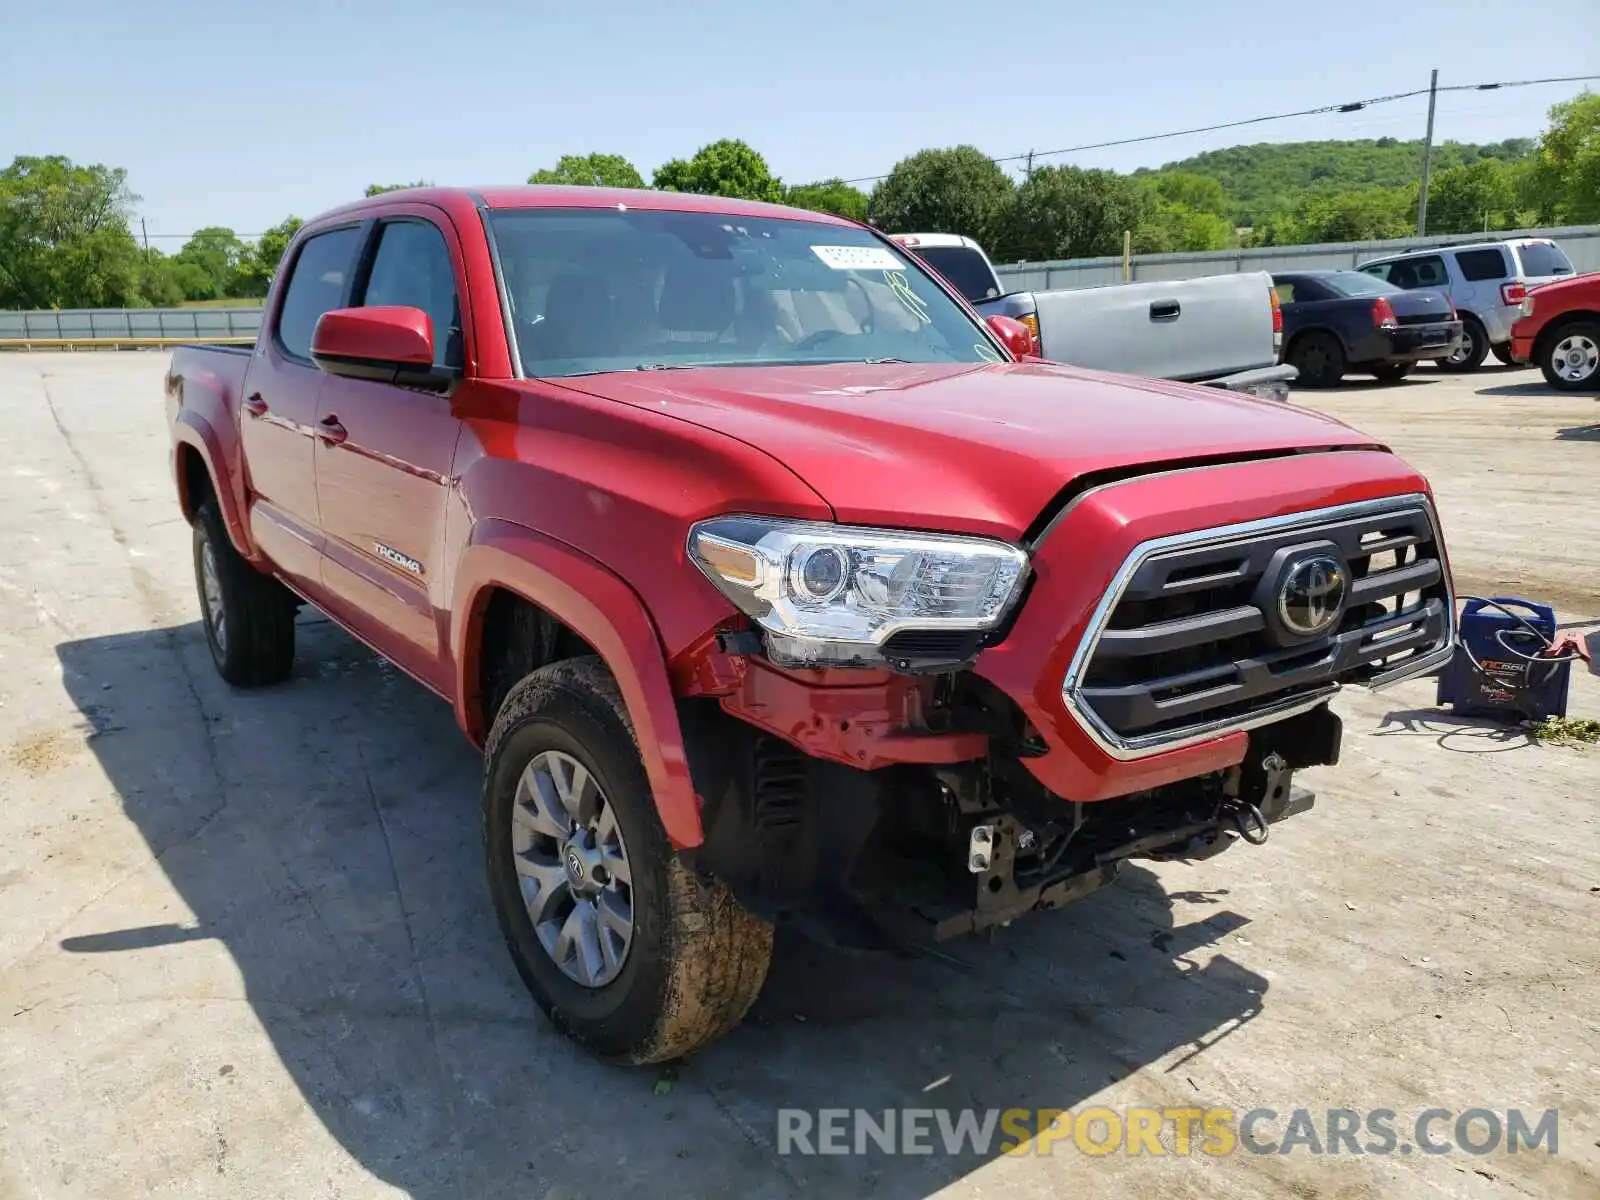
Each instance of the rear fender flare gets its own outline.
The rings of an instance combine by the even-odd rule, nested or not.
[[[231,478],[225,469],[225,451],[216,430],[204,416],[187,407],[178,414],[174,426],[175,442],[171,465],[181,509],[186,519],[193,521],[198,500],[189,494],[188,480],[183,467],[184,448],[188,447],[198,453],[211,482],[211,489],[218,502],[226,529],[235,548],[245,557],[253,562],[257,561],[257,554],[242,515],[239,498],[231,485]]]
[[[703,840],[699,806],[690,775],[681,727],[659,634],[641,598],[619,576],[581,552],[520,525],[496,519],[479,520],[462,555],[455,579],[451,640],[457,671],[455,702],[457,721],[476,745],[483,746],[491,717],[483,712],[478,685],[482,622],[492,590],[503,588],[524,598],[567,626],[596,650],[616,679],[633,726],[639,750],[665,832],[676,850],[698,846]]]

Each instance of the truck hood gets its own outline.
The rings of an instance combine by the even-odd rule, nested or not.
[[[1051,363],[989,364],[838,364],[768,367],[724,367],[607,374],[559,380],[563,386],[692,422],[748,443],[786,464],[830,505],[841,522],[950,530],[1019,539],[1068,485],[1090,473],[1176,466],[1192,460],[1227,460],[1338,448],[1373,448],[1373,440],[1319,414],[1214,388],[1098,372]]]

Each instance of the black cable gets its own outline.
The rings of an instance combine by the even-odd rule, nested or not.
[[[1495,639],[1505,652],[1528,663],[1548,663],[1548,669],[1538,685],[1529,680],[1529,686],[1542,686],[1554,678],[1556,672],[1562,664],[1574,661],[1581,657],[1575,648],[1571,648],[1563,655],[1527,654],[1510,645],[1505,636],[1516,631],[1502,628],[1495,631]],[[1494,599],[1462,595],[1459,599],[1501,612],[1519,624],[1547,650],[1553,649],[1555,642],[1524,616]],[[1483,678],[1494,679],[1457,633],[1456,644],[1462,651],[1472,668]]]

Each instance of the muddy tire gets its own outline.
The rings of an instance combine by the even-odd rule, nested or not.
[[[214,499],[200,505],[193,523],[193,560],[203,628],[217,671],[228,683],[242,687],[260,687],[282,682],[291,672],[294,654],[296,599],[279,581],[254,569],[233,546]]]
[[[625,706],[612,676],[597,657],[557,661],[526,676],[508,693],[487,741],[483,799],[487,875],[494,908],[515,966],[533,997],[558,1029],[602,1059],[627,1064],[655,1063],[682,1057],[716,1040],[739,1023],[761,989],[772,953],[772,926],[741,908],[725,885],[690,872],[674,852],[661,825]]]

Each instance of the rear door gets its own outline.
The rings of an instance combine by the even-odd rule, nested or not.
[[[317,489],[325,542],[321,577],[334,614],[393,661],[442,691],[447,691],[448,581],[440,575],[447,496],[461,426],[446,395],[376,382],[329,376],[322,387],[317,416]],[[351,305],[399,305],[422,309],[432,319],[436,364],[461,368],[465,362],[464,280],[458,276],[459,242],[445,213],[428,205],[401,205],[376,223],[358,275]]]
[[[322,313],[341,306],[348,295],[362,241],[360,226],[352,224],[318,232],[301,242],[284,269],[287,273],[276,310],[261,332],[245,380],[239,426],[250,499],[248,517],[252,539],[286,577],[313,599],[319,596],[321,544],[313,440],[319,394],[325,378],[310,360],[311,334]]]
[[[1488,246],[1456,251],[1452,255],[1459,278],[1452,290],[1451,297],[1457,308],[1475,313],[1483,323],[1492,343],[1509,339],[1509,326],[1515,319],[1516,305],[1506,305],[1501,287],[1512,280],[1518,269],[1507,246]]]

